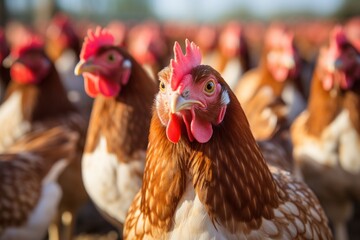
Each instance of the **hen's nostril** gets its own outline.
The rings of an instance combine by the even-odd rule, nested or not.
[[[187,98],[189,95],[189,90],[184,91],[181,95],[182,97]]]

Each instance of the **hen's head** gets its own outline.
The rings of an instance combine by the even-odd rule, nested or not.
[[[205,24],[205,25],[198,27],[194,37],[198,45],[201,49],[202,53],[207,53],[214,50],[216,48],[218,40],[218,31],[215,26],[209,24]]]
[[[236,22],[229,22],[224,28],[221,33],[219,39],[219,48],[223,55],[224,55],[229,58],[235,57],[240,55],[244,55],[247,50],[247,46],[245,41],[244,32],[240,23]]]
[[[82,47],[80,55],[80,60],[75,69],[75,74],[78,75],[82,74],[85,81],[85,89],[88,95],[95,98],[99,94],[100,94],[106,97],[113,97],[118,95],[121,89],[121,87],[127,84],[129,79],[132,65],[130,57],[126,57],[119,47],[115,42],[115,38],[108,30],[97,27],[95,31],[89,30]]]
[[[269,28],[266,34],[265,39],[265,47],[266,53],[265,60],[268,68],[275,80],[283,82],[287,79],[291,78],[295,78],[299,72],[299,68],[300,60],[298,53],[294,45],[294,35],[282,26],[274,25]]]
[[[192,43],[186,40],[186,54],[184,55],[179,44],[175,41],[174,50],[174,59],[171,60],[170,65],[159,73],[160,83],[160,90],[156,98],[156,107],[157,113],[163,125],[166,126],[166,133],[168,138],[171,142],[176,143],[180,140],[182,133],[182,129],[186,129],[186,133],[190,141],[196,140],[200,143],[204,143],[209,141],[213,132],[213,125],[218,125],[223,121],[227,106],[230,101],[229,95],[226,89],[226,84],[218,72],[209,66],[205,65],[201,65],[201,55],[199,47]]]
[[[10,54],[4,61],[4,65],[10,67],[10,71],[11,79],[19,83],[24,84],[35,84],[39,83],[47,77],[50,71],[52,64],[50,60],[46,55],[44,51],[44,43],[40,37],[35,35],[27,35],[12,48]]]
[[[70,49],[74,50],[78,55],[79,47],[80,49],[79,42],[79,38],[76,32],[73,24],[68,16],[63,14],[57,14],[52,20],[46,31],[47,44],[46,45],[46,50],[49,55],[51,59],[56,60],[65,50]]]
[[[318,65],[320,72],[323,86],[325,90],[330,90],[336,87],[340,87],[343,89],[350,89],[356,80],[360,79],[360,53],[356,49],[350,42],[345,34],[344,29],[340,26],[336,26],[331,33],[328,47],[323,47],[320,52],[319,56]]]
[[[132,28],[129,33],[128,47],[129,51],[136,60],[141,64],[157,64],[158,60],[165,57],[166,53],[166,46],[167,48],[166,42],[161,30],[160,25],[154,22],[146,22],[148,23],[141,24]]]
[[[346,34],[350,41],[359,52],[360,50],[360,16],[357,16],[352,18],[346,23],[345,28]]]

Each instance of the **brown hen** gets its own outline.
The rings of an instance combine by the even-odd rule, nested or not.
[[[219,73],[209,66],[201,65],[200,49],[194,44],[186,41],[186,55],[181,52],[180,45],[176,43],[174,49],[175,58],[170,62],[170,67],[163,70],[160,74],[160,90],[156,98],[150,129],[149,142],[142,188],[134,200],[127,217],[124,232],[124,239],[310,239],[330,239],[331,235],[325,215],[316,197],[306,185],[293,179],[289,173],[273,167],[268,167],[251,132],[244,113],[234,94]]]

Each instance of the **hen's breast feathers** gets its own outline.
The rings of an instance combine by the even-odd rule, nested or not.
[[[145,153],[148,142],[148,134],[153,98],[157,89],[157,85],[138,64],[129,55],[124,56],[132,61],[132,68],[128,82],[123,87],[118,95],[114,97],[108,98],[99,95],[95,98],[88,131],[82,168],[84,184],[88,193],[105,216],[115,225],[120,227],[125,219],[127,211],[135,195],[141,186],[144,167]]]
[[[30,123],[25,120],[22,111],[21,104],[22,96],[21,92],[15,92],[0,106],[0,122],[2,126],[0,130],[0,152],[5,151],[8,146],[9,146],[26,132],[30,130]]]
[[[214,133],[213,137],[209,142],[210,146],[204,147],[200,144],[192,143],[182,140],[174,145],[167,140],[163,127],[157,118],[153,119],[150,133],[147,160],[142,191],[138,195],[129,211],[125,228],[125,238],[140,238],[146,236],[156,238],[177,230],[175,223],[170,219],[175,219],[182,204],[189,204],[193,207],[198,206],[202,208],[190,211],[186,218],[192,218],[190,213],[205,210],[210,229],[214,227],[231,239],[235,236],[257,237],[302,238],[320,236],[326,239],[330,238],[330,232],[327,225],[327,221],[317,200],[310,190],[301,183],[294,181],[287,173],[274,168],[270,172],[264,162],[257,146],[248,128],[247,122],[239,121],[239,109],[229,108],[226,116],[235,115],[231,117],[225,117],[224,122]],[[194,197],[184,201],[179,200],[188,192],[186,185],[190,178],[195,192]],[[229,138],[229,130],[225,130],[230,122],[244,131],[232,134]],[[219,139],[228,139],[226,144],[216,141]],[[186,231],[190,232],[200,226],[195,225]],[[205,225],[202,233],[211,232]],[[201,205],[196,204],[197,198]],[[172,150],[178,154],[173,155]],[[308,213],[309,207],[312,212]]]

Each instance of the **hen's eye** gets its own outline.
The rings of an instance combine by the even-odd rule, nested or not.
[[[161,92],[164,92],[166,88],[166,86],[164,82],[162,80],[159,85],[159,88]]]
[[[210,95],[214,93],[215,89],[215,84],[214,80],[211,80],[209,81],[205,84],[204,91],[207,95]]]
[[[115,56],[113,54],[109,54],[108,56],[108,60],[112,62],[115,60]]]

